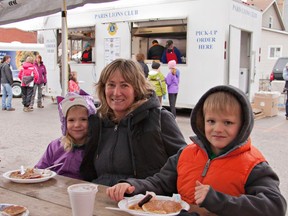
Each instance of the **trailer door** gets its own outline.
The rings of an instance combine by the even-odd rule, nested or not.
[[[235,27],[230,25],[229,32],[229,57],[228,61],[229,66],[228,75],[228,84],[232,85],[236,87],[239,87],[239,82],[240,64],[240,60],[241,40],[241,30]]]

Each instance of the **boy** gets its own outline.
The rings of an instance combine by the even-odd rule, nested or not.
[[[251,216],[273,215],[284,216],[286,212],[287,204],[279,189],[279,180],[277,175],[268,164],[263,156],[255,147],[251,145],[250,134],[253,127],[253,115],[251,106],[245,94],[237,88],[230,86],[217,86],[207,91],[200,99],[194,108],[191,117],[191,126],[196,135],[191,138],[193,143],[183,148],[175,155],[169,158],[169,159],[160,172],[151,177],[141,180],[129,179],[106,190],[111,199],[118,201],[123,198],[124,193],[131,194],[145,193],[145,191],[153,191],[157,194],[162,195],[170,195],[173,193],[179,193],[183,200],[191,204],[190,211],[199,213],[201,215],[211,215],[211,213],[222,216],[231,215],[236,216],[240,215]]]

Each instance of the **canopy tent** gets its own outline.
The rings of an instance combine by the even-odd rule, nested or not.
[[[62,11],[61,15],[62,17],[62,79],[62,96],[65,96],[68,87],[67,82],[68,65],[67,52],[67,18],[66,20],[67,9],[72,9],[77,7],[82,6],[88,3],[102,3],[115,1],[117,0],[55,0],[0,0],[0,25],[2,25],[20,21],[37,17],[44,16]]]
[[[68,9],[76,8],[77,7],[82,6],[88,3],[98,3],[111,2],[116,0],[58,0],[0,0],[0,25],[2,25],[19,21],[47,15],[59,12],[62,10],[63,3],[65,3]]]

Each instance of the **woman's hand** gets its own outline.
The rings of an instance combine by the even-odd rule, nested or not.
[[[132,186],[128,183],[119,183],[111,187],[107,188],[106,193],[110,198],[111,199],[118,202],[119,201],[123,199],[125,193],[130,194],[134,192],[135,188],[136,187]]]
[[[194,196],[196,204],[200,206],[206,197],[210,188],[210,186],[208,185],[204,185],[202,184],[198,181],[196,181],[195,194]]]

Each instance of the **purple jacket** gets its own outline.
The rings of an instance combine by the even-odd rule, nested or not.
[[[61,138],[58,138],[50,143],[47,148],[41,159],[40,158],[39,162],[34,166],[41,169],[45,169],[47,167],[54,165],[54,164],[63,163],[63,165],[53,168],[51,170],[56,172],[57,174],[69,177],[79,179],[83,179],[80,175],[79,170],[83,157],[84,148],[81,148],[73,149],[69,152],[65,151],[63,146],[61,143]]]
[[[44,84],[42,83],[46,84],[47,82],[47,73],[45,65],[44,65],[42,61],[39,66],[37,62],[35,62],[34,65],[38,72],[39,76],[36,82],[34,83],[37,84]]]
[[[170,71],[167,75],[165,79],[167,85],[168,93],[168,94],[170,93],[174,94],[172,93],[178,93],[179,87],[179,70],[178,72],[177,70],[176,75],[173,75]]]

